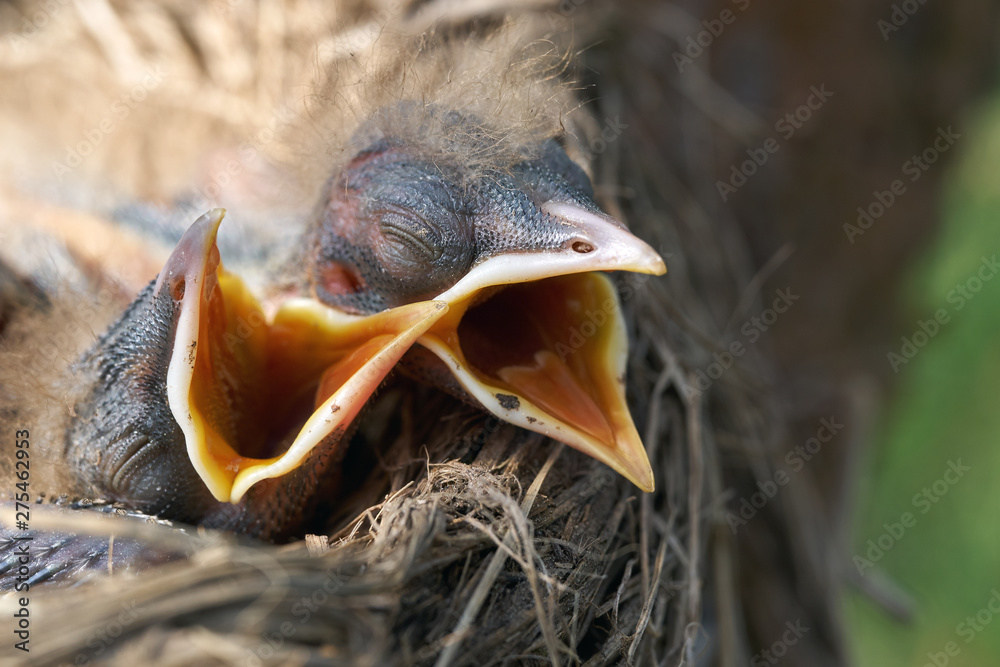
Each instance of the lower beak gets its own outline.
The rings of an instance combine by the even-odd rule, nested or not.
[[[627,337],[616,290],[610,280],[602,274],[586,273],[509,286],[481,303],[469,298],[451,305],[448,312],[418,341],[446,363],[462,387],[489,411],[504,420],[565,443],[605,463],[644,491],[654,490],[653,472],[626,403],[624,378],[627,358]]]
[[[583,253],[570,247],[558,252],[514,254],[487,260],[441,297],[450,308],[418,341],[445,362],[463,388],[489,411],[507,421],[559,440],[601,461],[645,491],[654,491],[653,473],[643,445],[631,417],[624,392],[628,342],[617,291],[608,277],[595,271],[624,270],[653,274],[665,273],[663,261],[655,251],[611,219],[561,203],[548,208],[576,230],[587,245]]]
[[[345,314],[308,299],[295,299],[284,302],[269,323],[260,305],[238,277],[225,271],[220,264],[215,237],[224,212],[218,208],[198,220],[186,233],[158,277],[156,290],[170,289],[179,310],[167,374],[168,403],[172,414],[184,433],[187,451],[194,468],[218,501],[238,502],[252,485],[265,479],[283,476],[303,464],[308,456],[337,448],[351,422],[406,350],[448,309],[439,301],[419,302],[367,317]]]

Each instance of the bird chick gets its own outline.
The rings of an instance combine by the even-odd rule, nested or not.
[[[655,483],[623,394],[627,339],[615,288],[599,271],[626,270],[661,274],[665,269],[658,254],[597,208],[588,178],[553,138],[520,148],[522,159],[504,168],[473,168],[452,156],[488,152],[489,136],[462,114],[431,111],[425,118],[458,131],[427,133],[466,144],[444,147],[366,127],[359,132],[361,150],[330,180],[302,246],[306,281],[314,298],[288,298],[270,321],[241,279],[223,270],[215,238],[224,213],[216,209],[193,223],[159,274],[72,368],[66,396],[73,406],[58,433],[70,491],[85,492],[157,516],[270,538],[291,535],[309,520],[320,488],[333,489],[347,433],[373,391],[401,358],[410,373],[450,390],[513,423],[563,441],[615,468],[646,491]]]
[[[424,125],[410,125],[405,135],[370,127],[362,129],[354,145],[363,146],[343,170],[329,181],[306,243],[307,275],[312,293],[323,303],[355,313],[373,313],[428,299],[445,302],[450,308],[416,341],[431,354],[411,353],[406,360],[412,373],[452,389],[457,381],[464,396],[501,418],[562,441],[610,465],[647,492],[655,485],[645,451],[630,417],[624,394],[627,336],[616,291],[607,278],[593,272],[621,270],[662,275],[666,269],[659,254],[598,208],[588,177],[554,138],[526,144],[517,149],[521,159],[500,167],[462,158],[487,154],[495,139],[478,121],[458,113],[432,110],[423,114]]]
[[[310,519],[319,488],[334,486],[348,428],[371,394],[441,305],[417,304],[394,312],[391,317],[359,318],[340,314],[314,303],[286,302],[273,321],[267,322],[256,299],[237,277],[223,271],[215,238],[224,213],[216,209],[199,218],[183,237],[160,273],[76,365],[76,374],[90,386],[76,402],[65,436],[65,458],[79,482],[102,496],[151,515],[274,539],[290,535]],[[391,331],[382,333],[386,321]]]

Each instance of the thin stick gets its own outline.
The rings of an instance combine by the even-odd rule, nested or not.
[[[700,394],[695,394],[688,399],[687,419],[689,430],[690,479],[689,494],[689,513],[690,539],[688,572],[688,614],[690,622],[695,623],[700,619],[700,595],[701,585],[698,569],[700,558],[701,520],[700,513],[704,471],[703,462]],[[693,653],[693,642],[689,642],[685,650],[687,664],[695,665],[695,657]]]

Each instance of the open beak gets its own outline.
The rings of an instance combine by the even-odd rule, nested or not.
[[[217,500],[237,503],[252,485],[265,479],[283,476],[303,464],[309,456],[328,454],[339,445],[350,423],[405,351],[448,309],[440,300],[415,303],[371,316],[348,315],[307,298],[285,301],[269,323],[259,303],[238,277],[223,270],[214,238],[225,211],[217,208],[198,219],[185,234],[161,271],[154,289],[158,295],[168,289],[178,311],[167,374],[167,394],[170,411],[184,433],[187,451],[193,466]]]
[[[563,249],[503,254],[484,260],[438,299],[450,307],[418,341],[445,362],[463,388],[488,410],[504,420],[563,442],[609,465],[646,492],[655,489],[652,469],[629,412],[625,395],[627,336],[616,289],[606,276],[593,272],[620,270],[659,275],[666,272],[662,257],[613,219],[569,204],[548,202],[542,208],[577,233]]]

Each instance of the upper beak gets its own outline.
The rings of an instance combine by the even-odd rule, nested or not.
[[[541,208],[576,233],[564,248],[533,252],[513,252],[493,256],[478,264],[455,285],[437,298],[450,303],[490,287],[539,280],[556,276],[595,271],[625,271],[656,275],[664,275],[667,269],[662,259],[654,249],[626,229],[620,222],[609,216],[592,212],[575,205],[561,202],[546,202]]]
[[[287,474],[319,451],[338,447],[349,424],[401,356],[448,308],[440,301],[420,302],[367,317],[347,315],[306,298],[285,302],[269,323],[259,304],[239,278],[222,270],[215,239],[224,211],[217,208],[198,219],[185,234],[161,272],[154,289],[158,295],[168,290],[179,312],[167,372],[167,395],[171,413],[183,431],[190,462],[217,500],[236,503],[255,482]]]
[[[593,272],[619,270],[659,275],[667,271],[662,259],[653,249],[610,218],[569,204],[549,202],[542,208],[575,230],[575,237],[563,249],[503,254],[484,260],[439,298],[450,307],[418,341],[447,364],[463,388],[492,413],[507,421],[557,439],[609,465],[646,492],[654,490],[654,478],[646,452],[629,413],[625,393],[627,335],[616,289],[606,276]]]

